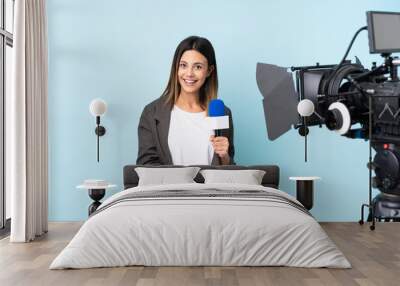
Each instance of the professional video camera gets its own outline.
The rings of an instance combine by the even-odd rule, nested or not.
[[[400,51],[400,13],[368,11],[367,16],[367,26],[360,28],[354,36],[342,60],[336,65],[320,65],[297,67],[292,67],[289,73],[287,68],[274,65],[257,63],[257,84],[264,98],[263,102],[268,135],[270,140],[274,140],[292,128],[298,129],[300,135],[305,136],[305,158],[307,162],[307,135],[309,131],[308,126],[323,125],[341,135],[351,138],[358,138],[369,140],[370,146],[370,156],[368,166],[370,173],[369,203],[362,206],[360,223],[363,224],[363,208],[367,206],[370,210],[371,229],[375,229],[375,218],[389,220],[400,220],[400,85],[397,68],[400,63],[399,59],[390,55]],[[378,66],[373,62],[371,69],[365,68],[356,57],[356,63],[345,60],[354,41],[362,30],[368,30],[370,53],[380,53],[384,59],[382,64]],[[381,192],[375,199],[371,200],[371,186],[378,188]],[[372,147],[377,153],[372,160]],[[372,169],[376,176],[372,178]]]

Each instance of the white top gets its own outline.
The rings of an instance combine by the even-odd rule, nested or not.
[[[214,150],[210,140],[210,136],[215,134],[206,120],[206,112],[198,112],[194,113],[185,111],[175,105],[171,111],[171,115],[168,138],[168,144],[172,159],[174,165],[210,165],[214,154]]]
[[[301,181],[316,180],[321,179],[320,177],[314,176],[311,176],[307,177],[289,177],[290,180]]]

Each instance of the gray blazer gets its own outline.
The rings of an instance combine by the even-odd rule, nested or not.
[[[165,97],[161,97],[146,106],[145,107],[141,115],[138,130],[138,145],[139,143],[138,154],[136,164],[141,165],[151,164],[152,165],[173,165],[172,159],[168,145],[168,136],[171,113],[171,108],[165,102]],[[228,153],[231,159],[230,164],[235,164],[234,159],[233,124],[231,112],[229,108],[225,107],[225,114],[229,115],[229,120],[230,128],[222,130],[222,136],[227,137],[229,141],[229,148]],[[221,163],[218,155],[214,154],[211,165],[220,165]]]

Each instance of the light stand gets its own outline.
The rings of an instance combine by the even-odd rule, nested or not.
[[[370,226],[370,230],[375,230],[375,218],[374,207],[372,203],[372,171],[373,167],[372,158],[372,117],[373,112],[372,107],[372,97],[370,93],[368,97],[369,99],[369,161],[368,165],[369,173],[369,203],[367,204],[362,204],[361,209],[361,218],[359,222],[360,225],[364,224],[364,207],[367,207],[369,210],[369,217],[371,218],[372,222]]]

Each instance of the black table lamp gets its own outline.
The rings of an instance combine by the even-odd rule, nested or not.
[[[90,106],[90,112],[95,118],[96,116],[96,124],[97,126],[95,130],[95,134],[97,135],[97,162],[99,162],[99,137],[104,135],[106,131],[104,127],[100,125],[100,117],[106,113],[107,109],[107,105],[105,101],[101,99],[95,99],[91,101]]]

